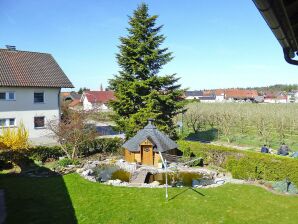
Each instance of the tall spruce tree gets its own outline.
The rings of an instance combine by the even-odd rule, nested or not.
[[[172,60],[172,53],[168,52],[168,48],[160,48],[165,39],[165,35],[159,34],[162,26],[156,26],[157,15],[151,16],[148,13],[148,6],[143,3],[133,12],[133,16],[129,17],[129,22],[128,35],[120,38],[121,45],[119,47],[120,51],[117,55],[117,60],[121,69],[117,75],[109,81],[110,88],[115,91],[116,100],[110,103],[115,113],[113,119],[116,123],[118,129],[125,132],[128,138],[134,135],[137,131],[145,126],[148,118],[153,118],[159,129],[165,132],[174,138],[176,137],[175,126],[174,128],[173,118],[183,107],[183,103],[181,99],[183,92],[177,82],[180,79],[175,77],[175,74],[162,76],[158,76],[160,69],[166,64]]]

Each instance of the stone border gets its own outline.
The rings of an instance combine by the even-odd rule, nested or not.
[[[97,182],[96,177],[92,175],[94,173],[93,169],[100,165],[109,165],[113,164],[128,172],[132,173],[136,171],[140,171],[145,170],[153,174],[164,173],[165,171],[164,169],[147,166],[139,166],[133,163],[129,163],[121,159],[116,161],[110,160],[112,159],[108,159],[103,161],[87,161],[83,167],[77,170],[77,174],[78,172],[83,178],[93,182]],[[180,172],[193,172],[202,174],[204,176],[211,176],[215,183],[206,186],[200,185],[193,187],[196,188],[211,188],[220,186],[226,183],[240,183],[242,184],[246,181],[242,180],[236,180],[222,173],[219,173],[215,171],[204,168],[196,168],[184,166],[177,166],[177,164],[173,164],[168,168],[170,172],[175,172],[170,169],[176,169]],[[125,182],[118,180],[109,180],[103,184],[115,186],[132,187],[157,188],[165,188],[167,185],[160,185],[157,181],[149,184],[145,183],[140,183],[140,184]]]

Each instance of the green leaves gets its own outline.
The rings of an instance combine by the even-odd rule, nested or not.
[[[163,65],[172,60],[172,53],[168,52],[168,48],[162,48],[160,47],[165,39],[164,35],[159,33],[163,26],[155,26],[158,15],[150,16],[148,12],[148,6],[145,4],[141,4],[129,19],[128,36],[120,38],[119,52],[116,57],[121,70],[114,78],[109,81],[111,89],[115,91],[116,99],[109,104],[115,112],[113,119],[117,125],[118,129],[125,132],[128,139],[147,124],[147,118],[154,118],[157,126],[163,131],[174,137],[176,136],[175,129],[172,119],[183,106],[181,99],[183,92],[177,82],[179,79],[175,75],[157,76]]]

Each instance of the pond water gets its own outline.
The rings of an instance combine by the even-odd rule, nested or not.
[[[191,172],[172,172],[174,173],[169,173],[167,174],[168,184],[174,187],[179,186],[194,187],[192,186],[199,185],[209,185],[213,183],[213,180],[208,178],[203,177],[202,174]],[[146,178],[146,183],[152,183],[153,181],[157,181],[161,184],[165,184],[166,182],[166,175],[165,173],[151,174],[149,173]]]
[[[204,177],[199,173],[189,172],[171,172],[167,174],[168,184],[174,187],[184,186],[188,187],[192,187],[197,185],[201,185],[206,186],[214,183],[212,179]],[[115,165],[102,165],[94,168],[94,174],[99,182],[105,182],[109,180],[114,180],[118,179],[125,182],[129,182],[131,175],[130,173],[121,169]],[[153,181],[157,181],[161,184],[165,184],[166,180],[166,176],[165,173],[161,173],[155,174],[148,173],[146,178],[145,183],[152,183]]]
[[[118,179],[122,181],[129,182],[131,175],[130,173],[121,169],[117,166],[111,165],[103,165],[96,167],[94,170],[94,174],[97,178],[97,180],[101,182],[105,182],[109,180],[114,180]]]

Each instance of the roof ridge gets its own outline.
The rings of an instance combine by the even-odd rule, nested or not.
[[[14,53],[21,52],[31,53],[44,54],[51,55],[52,57],[52,54],[51,53],[41,52],[29,51],[23,50],[19,50],[15,49],[17,50],[12,50],[4,48],[0,48],[1,51],[14,52]]]

